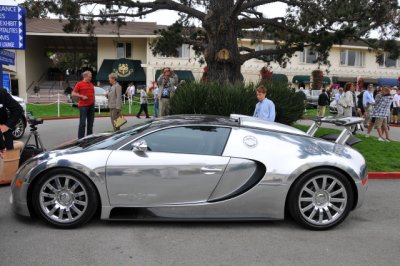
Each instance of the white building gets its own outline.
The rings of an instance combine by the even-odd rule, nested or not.
[[[73,53],[80,52],[95,53],[97,58],[97,64],[93,67],[98,70],[97,79],[101,82],[106,82],[105,77],[112,71],[120,71],[120,77],[122,81],[130,81],[149,86],[152,80],[155,80],[156,72],[167,65],[177,71],[179,76],[184,79],[198,79],[202,76],[203,68],[195,59],[194,51],[190,50],[188,45],[184,45],[178,49],[179,57],[169,58],[153,55],[150,48],[150,42],[158,36],[154,32],[161,27],[155,23],[141,22],[129,22],[118,30],[115,24],[96,25],[93,37],[85,33],[64,33],[63,28],[63,23],[53,19],[27,19],[26,32],[26,50],[16,50],[16,65],[5,68],[5,72],[9,72],[13,80],[13,92],[25,98],[32,93],[34,87],[43,83],[49,79],[49,68],[53,65],[46,52],[66,52]],[[363,78],[366,83],[397,85],[400,69],[400,60],[391,60],[386,57],[383,65],[376,64],[376,55],[369,50],[367,46],[360,44],[335,45],[331,50],[329,59],[331,63],[329,73],[325,73],[327,85],[334,83],[342,83],[348,81],[356,82],[358,78]],[[285,69],[276,64],[272,63],[272,71],[295,85],[304,82],[307,86],[312,71],[319,67],[314,62],[316,55],[306,48],[305,52],[297,52]],[[249,82],[256,82],[260,79],[259,72],[266,63],[259,60],[251,59],[243,64],[242,71],[245,80]],[[240,39],[238,45],[261,49],[273,47],[273,41],[264,40],[261,44],[252,45],[250,39]],[[64,79],[62,73],[56,77],[52,77],[54,83]],[[320,70],[326,70],[326,66],[322,65]]]

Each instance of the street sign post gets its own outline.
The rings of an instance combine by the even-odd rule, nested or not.
[[[0,49],[0,64],[9,65],[15,65],[15,53],[7,50]]]
[[[2,87],[8,91],[10,94],[11,92],[11,83],[10,74],[3,73],[2,75],[3,83],[2,82],[3,86]]]
[[[0,5],[0,48],[15,49],[25,49],[25,45],[26,27],[25,23],[26,11],[24,7],[14,6]]]
[[[5,87],[6,80],[8,80],[8,84],[10,84],[10,77],[4,79],[2,70],[3,64],[8,65],[15,65],[15,53],[1,49],[25,49],[26,37],[26,25],[25,20],[26,16],[26,12],[25,8],[15,5],[10,5],[0,5],[0,86]],[[7,86],[10,88],[10,85]]]

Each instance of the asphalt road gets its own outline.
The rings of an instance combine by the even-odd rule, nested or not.
[[[400,180],[370,180],[367,198],[364,205],[351,213],[344,223],[330,231],[314,232],[298,227],[293,221],[219,223],[211,222],[181,223],[107,222],[96,219],[85,226],[74,230],[60,230],[49,227],[40,221],[17,216],[12,213],[8,200],[10,193],[9,186],[0,186],[0,265],[172,265],[324,265],[399,265],[400,243]]]

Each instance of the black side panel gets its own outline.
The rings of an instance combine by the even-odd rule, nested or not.
[[[246,182],[239,187],[234,190],[230,193],[222,197],[209,199],[208,202],[215,202],[227,200],[233,198],[242,194],[246,192],[259,183],[264,176],[266,172],[266,168],[263,164],[259,162],[255,162],[256,164],[256,168],[252,175],[248,178]]]

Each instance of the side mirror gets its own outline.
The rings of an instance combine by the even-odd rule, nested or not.
[[[135,142],[132,144],[132,151],[137,152],[146,152],[148,149],[147,142],[144,140],[140,140]]]

